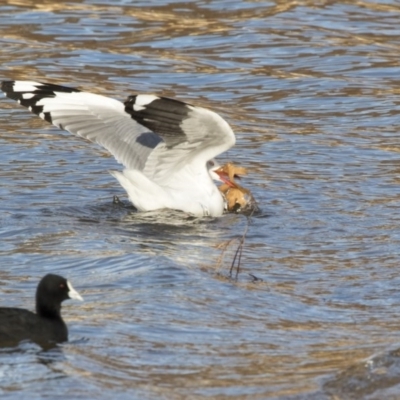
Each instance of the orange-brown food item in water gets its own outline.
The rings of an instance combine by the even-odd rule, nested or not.
[[[224,175],[229,179],[228,183],[225,183],[218,188],[224,194],[227,204],[227,211],[232,212],[251,210],[257,208],[256,203],[250,191],[239,185],[235,182],[235,178],[236,177],[248,174],[246,168],[236,166],[232,163],[227,163],[218,170],[217,172]]]

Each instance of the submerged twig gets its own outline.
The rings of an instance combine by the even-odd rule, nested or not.
[[[249,226],[249,223],[250,217],[247,217],[247,222],[244,233],[243,234],[239,241],[239,243],[238,248],[237,248],[233,259],[231,265],[229,272],[229,275],[232,279],[232,273],[235,267],[236,259],[237,261],[235,278],[235,281],[237,281],[239,275],[243,250],[244,243],[245,241]]]
[[[113,198],[113,204],[121,204],[121,202],[118,196],[116,195],[114,195]]]
[[[250,273],[248,275],[253,279],[252,282],[263,282],[263,279],[262,278],[258,278],[258,277]]]
[[[229,277],[232,278],[232,273],[235,267],[236,259],[237,261],[235,279],[236,283],[237,282],[240,270],[241,265],[241,261],[243,250],[243,248],[248,231],[252,215],[253,215],[256,210],[254,208],[251,213],[247,216],[247,221],[244,232],[239,241],[239,244],[234,256],[231,265],[229,272]]]

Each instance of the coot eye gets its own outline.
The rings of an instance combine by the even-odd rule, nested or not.
[[[65,284],[62,283],[58,286],[62,289],[64,289],[65,288]]]

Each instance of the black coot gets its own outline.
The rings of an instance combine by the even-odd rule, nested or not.
[[[36,295],[36,314],[26,309],[14,308],[0,308],[0,346],[10,346],[18,344],[21,341],[27,339],[42,345],[58,343],[63,342],[68,340],[68,329],[61,316],[61,303],[67,299],[74,299],[83,300],[81,296],[75,291],[69,281],[62,277],[54,274],[48,274],[41,279],[37,288]]]

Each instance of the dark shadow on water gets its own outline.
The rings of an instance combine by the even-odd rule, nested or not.
[[[400,348],[379,354],[369,358],[337,374],[332,378],[328,379],[323,385],[323,391],[332,398],[347,399],[379,399],[392,398],[391,395],[400,393]]]
[[[286,400],[355,400],[365,399],[368,400],[398,399],[400,391],[400,348],[387,351],[373,356],[343,370],[324,378],[320,389],[312,393],[285,397]]]
[[[32,353],[55,354],[63,354],[62,349],[62,345],[52,342],[47,342],[39,343],[33,342],[29,340],[24,340],[20,342],[15,342],[9,341],[0,343],[0,357],[2,354],[21,353]]]
[[[0,349],[0,393],[4,393],[13,392],[27,388],[36,383],[43,385],[46,381],[62,379],[68,378],[69,375],[63,370],[66,359],[62,346],[57,345],[50,348],[44,349],[40,346],[28,341],[23,341],[16,347]]]

